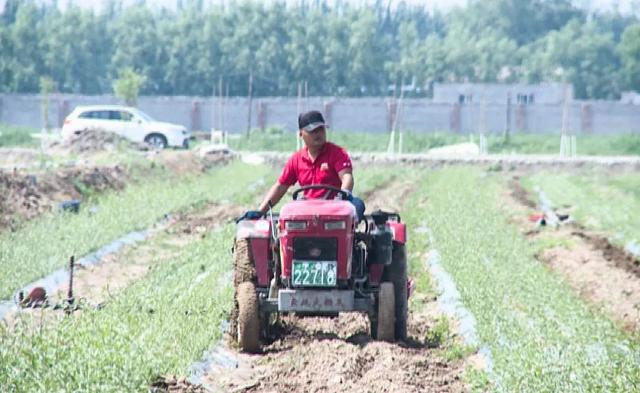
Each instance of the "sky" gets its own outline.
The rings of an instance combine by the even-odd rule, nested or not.
[[[618,8],[622,13],[628,13],[632,11],[634,3],[636,6],[636,12],[640,12],[640,0],[574,0],[574,3],[593,11],[600,10],[610,10]],[[432,10],[437,9],[437,10],[446,11],[456,6],[462,6],[466,4],[467,0],[403,0],[407,3],[419,5],[421,4]],[[85,8],[93,8],[99,11],[107,1],[105,0],[58,0],[58,4],[63,9],[71,2]],[[159,8],[161,7],[174,8],[179,0],[147,0],[147,4]],[[232,4],[234,0],[203,0],[204,4]],[[375,1],[373,0],[345,0],[351,3],[360,4]],[[128,5],[138,2],[140,0],[122,0],[123,4]],[[0,0],[0,9],[4,8],[4,4],[7,0]],[[286,0],[288,2],[295,3],[301,0]],[[397,3],[401,0],[391,0],[392,3]],[[42,2],[51,2],[54,0],[42,0]],[[333,1],[329,0],[329,4]]]

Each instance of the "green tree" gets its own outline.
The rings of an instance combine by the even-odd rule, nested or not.
[[[457,21],[476,33],[482,31],[488,27],[505,35],[516,42],[519,46],[536,40],[551,31],[560,29],[573,19],[582,19],[586,17],[585,12],[579,9],[569,0],[472,0],[466,8],[452,12],[448,22]]]
[[[347,77],[349,81],[348,94],[357,95],[375,95],[385,91],[384,66],[385,54],[384,41],[377,39],[377,21],[373,12],[365,8],[359,8],[357,9],[352,9],[349,15],[351,30],[347,47],[350,55],[350,60],[348,66]]]
[[[399,51],[397,59],[386,62],[385,67],[389,75],[389,79],[398,83],[404,84],[413,81],[419,78],[418,83],[422,85],[424,73],[420,72],[420,65],[422,62],[420,57],[419,48],[421,43],[418,38],[418,34],[416,26],[414,22],[408,22],[400,27],[398,40],[399,42]]]
[[[293,94],[297,94],[297,84],[307,82],[310,94],[320,94],[324,91],[337,91],[335,85],[325,89],[322,75],[328,71],[333,79],[337,81],[347,74],[348,64],[345,64],[345,69],[336,69],[334,65],[326,68],[331,61],[326,52],[330,46],[334,54],[337,46],[325,45],[327,33],[325,24],[317,22],[327,17],[318,9],[306,10],[298,7],[294,12],[290,28],[288,41],[285,46],[285,52],[288,59],[290,70],[290,76]],[[338,37],[348,39],[347,35]]]
[[[148,78],[148,83],[144,85],[144,91],[148,93],[165,94],[172,94],[171,88],[165,83],[165,67],[169,60],[165,46],[160,44],[159,31],[154,15],[149,8],[139,5],[126,8],[114,21],[108,33],[112,35],[114,50],[111,57],[110,72],[112,76],[118,74],[119,70],[130,68],[137,70]]]
[[[40,45],[42,41],[42,31],[40,22],[41,12],[32,2],[26,2],[19,5],[16,12],[15,21],[12,25],[10,31],[10,39],[12,43],[10,57],[12,76],[9,88],[10,91],[34,93],[38,92],[39,78],[43,70],[42,51]]]
[[[128,105],[133,106],[137,105],[137,99],[140,91],[147,79],[144,75],[137,72],[132,68],[128,67],[120,71],[118,79],[114,82],[113,88],[115,95],[122,100]]]
[[[111,50],[111,42],[106,32],[105,19],[98,17],[90,11],[83,10],[77,7],[71,7],[61,14],[56,8],[47,13],[47,22],[43,28],[46,32],[42,41],[44,67],[49,74],[56,80],[61,91],[66,92],[93,94],[100,94],[106,84],[108,57]]]
[[[565,82],[573,84],[575,96],[580,99],[593,98],[613,98],[619,94],[619,87],[616,81],[616,77],[619,66],[619,61],[611,33],[599,31],[595,23],[591,22],[584,24],[575,19],[559,31],[553,31],[534,44],[523,49],[528,55],[524,56],[523,65],[523,77],[532,82],[549,81]]]
[[[622,66],[620,72],[620,78],[623,88],[631,90],[640,91],[640,23],[636,23],[636,24],[628,26],[623,33],[621,41],[617,49],[621,59]]]

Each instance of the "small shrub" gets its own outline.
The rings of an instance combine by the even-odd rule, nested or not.
[[[444,316],[440,316],[433,327],[433,328],[428,331],[425,338],[425,342],[428,347],[433,348],[437,348],[443,346],[450,337],[450,329],[451,331],[449,320]]]

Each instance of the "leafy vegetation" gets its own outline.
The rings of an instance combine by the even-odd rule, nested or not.
[[[116,96],[126,103],[126,105],[132,106],[136,105],[140,89],[146,83],[146,77],[138,73],[129,67],[119,71],[119,78],[114,82],[113,89]]]
[[[4,391],[62,391],[147,392],[150,381],[158,375],[173,374],[186,375],[189,364],[220,338],[222,331],[220,327],[232,300],[230,281],[223,276],[231,267],[228,250],[233,233],[233,225],[227,225],[220,231],[181,248],[177,256],[156,260],[148,277],[135,283],[100,309],[85,309],[78,317],[65,318],[60,324],[44,325],[35,334],[28,323],[19,323],[11,334],[0,331],[0,377]],[[159,247],[163,246],[162,239],[154,239]]]
[[[501,0],[471,1],[468,6],[445,13],[431,12],[424,6],[401,3],[392,8],[380,0],[372,6],[354,6],[346,2],[261,3],[246,2],[224,6],[204,6],[202,1],[182,2],[176,11],[161,9],[153,11],[142,2],[126,8],[118,2],[108,2],[101,14],[71,4],[63,13],[57,7],[32,0],[7,0],[0,21],[0,91],[37,93],[39,77],[50,76],[62,92],[93,94],[109,93],[120,69],[134,69],[149,81],[141,90],[141,94],[198,95],[209,96],[221,78],[232,96],[247,95],[251,80],[253,96],[296,95],[301,89],[312,95],[361,96],[388,95],[400,85],[411,86],[405,95],[430,96],[434,82],[568,82],[573,84],[577,98],[612,98],[627,90],[640,90],[640,48],[637,44],[640,30],[640,22],[636,16],[602,12],[594,13],[579,7],[571,0],[547,0],[521,1]]]
[[[0,123],[0,147],[18,146],[31,147],[36,146],[36,140],[32,138],[31,134],[38,131],[29,127],[19,126],[14,126]]]
[[[473,168],[454,168],[428,173],[417,192],[428,200],[423,213],[427,220],[426,225],[433,231],[434,241],[431,246],[439,251],[443,265],[455,280],[464,303],[475,316],[480,340],[491,348],[494,364],[493,369],[496,379],[493,384],[495,391],[598,391],[621,392],[638,390],[640,386],[640,349],[635,341],[618,329],[612,321],[592,310],[567,287],[560,278],[546,268],[534,258],[535,248],[520,235],[518,229],[507,223],[507,214],[500,208],[495,196],[504,194],[504,181],[500,176],[482,172]]]
[[[17,232],[0,233],[0,299],[7,299],[20,287],[64,265],[71,255],[82,256],[131,231],[145,229],[165,215],[202,201],[228,198],[234,195],[238,196],[252,184],[269,173],[267,169],[248,166],[243,164],[234,164],[228,167],[214,170],[210,173],[191,176],[178,180],[171,178],[150,181],[146,183],[132,185],[120,193],[111,193],[98,198],[93,208],[84,207],[78,215],[55,213],[29,223]],[[232,173],[234,182],[227,181]]]

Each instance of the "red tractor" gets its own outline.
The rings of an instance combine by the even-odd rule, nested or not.
[[[405,245],[406,229],[398,214],[378,211],[364,217],[365,224],[359,224],[353,205],[346,200],[346,193],[330,186],[314,185],[300,188],[293,193],[294,200],[284,205],[279,215],[271,214],[268,218],[256,220],[243,220],[238,223],[234,247],[234,264],[235,309],[232,314],[232,335],[236,335],[240,350],[247,352],[260,351],[260,341],[269,335],[270,320],[279,313],[293,313],[304,316],[335,316],[341,312],[357,311],[367,313],[370,321],[371,334],[374,339],[389,341],[406,339],[407,329],[407,265]],[[297,198],[305,189],[324,188],[336,194],[335,200]]]

